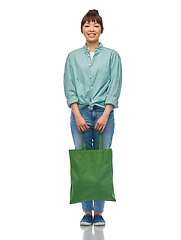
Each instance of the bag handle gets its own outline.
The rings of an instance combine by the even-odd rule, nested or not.
[[[98,149],[102,149],[102,137],[100,131],[99,132],[98,145]],[[85,140],[84,135],[84,131],[83,133],[83,150],[86,150]],[[89,129],[94,129],[94,127],[89,127]]]

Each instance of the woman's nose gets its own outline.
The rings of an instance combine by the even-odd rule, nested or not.
[[[90,26],[90,31],[93,31],[93,26]]]

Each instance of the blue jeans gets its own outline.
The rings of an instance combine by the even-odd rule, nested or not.
[[[108,149],[111,147],[113,134],[114,132],[114,111],[111,111],[110,115],[109,116],[107,124],[104,130],[101,134],[102,138],[102,148],[104,149]],[[80,109],[81,116],[85,119],[88,126],[90,127],[94,127],[97,121],[102,115],[104,111],[104,109],[98,107],[94,107],[94,108],[91,112],[88,108],[88,106],[84,107],[86,108]],[[72,136],[74,141],[75,149],[83,149],[83,134],[78,130],[73,112],[71,112],[71,128]],[[93,129],[89,129],[84,133],[85,139],[86,148],[98,148],[98,138],[99,132]],[[93,201],[90,201],[86,202],[82,202],[82,207],[84,212],[92,211],[92,210],[103,213],[105,201],[94,201],[94,207],[93,205]]]

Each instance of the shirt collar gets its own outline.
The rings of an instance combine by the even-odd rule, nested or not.
[[[99,47],[97,47],[95,48],[95,52],[99,52],[104,49],[103,48],[103,47],[102,43],[99,43]],[[83,50],[86,52],[84,53],[89,52],[90,48],[86,46],[86,43],[83,48]]]

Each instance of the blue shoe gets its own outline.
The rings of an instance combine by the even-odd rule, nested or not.
[[[102,216],[101,216],[97,214],[97,215],[94,216],[94,225],[97,226],[105,226],[105,221]]]
[[[89,214],[87,214],[85,215],[84,216],[81,221],[80,224],[82,226],[87,226],[92,225],[93,221],[92,215],[91,217]]]

